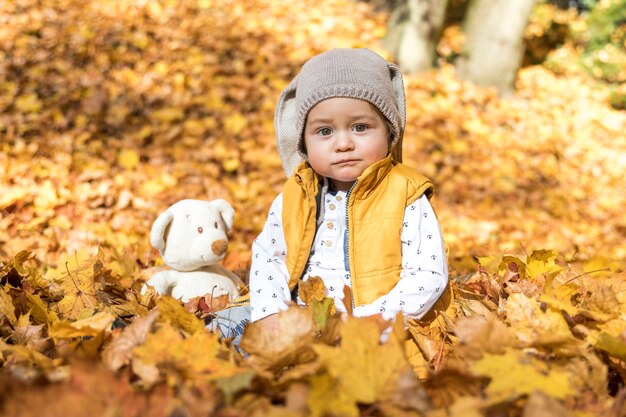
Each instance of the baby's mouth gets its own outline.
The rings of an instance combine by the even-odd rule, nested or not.
[[[359,161],[356,159],[346,159],[334,163],[333,165],[351,165],[356,163]]]

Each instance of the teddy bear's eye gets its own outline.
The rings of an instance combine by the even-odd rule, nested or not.
[[[216,221],[214,224],[215,229],[218,229],[218,224]]]
[[[197,231],[198,231],[199,234],[202,234],[203,233],[203,229],[202,227],[198,227]]]

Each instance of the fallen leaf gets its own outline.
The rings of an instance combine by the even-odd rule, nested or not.
[[[239,347],[250,356],[247,359],[247,364],[260,375],[270,380],[278,376],[278,382],[287,381],[291,378],[299,378],[303,375],[311,373],[319,366],[317,362],[313,344],[315,333],[315,329],[310,310],[300,307],[292,306],[288,310],[278,313],[279,329],[276,335],[266,331],[261,323],[253,322],[247,326]]]
[[[124,328],[122,332],[109,343],[102,352],[102,359],[107,368],[113,371],[117,371],[123,366],[128,364],[132,355],[133,348],[143,343],[151,330],[158,316],[159,312],[155,310],[142,317],[136,317],[130,325]]]
[[[364,319],[351,318],[341,327],[341,342],[339,347],[333,347],[321,345],[314,345],[314,350],[329,373],[336,381],[337,389],[343,392],[354,403],[360,403],[371,404],[378,400],[385,387],[394,381],[400,373],[411,368],[405,357],[402,345],[393,337],[385,344],[380,345],[380,332],[377,326],[369,320]]]
[[[512,400],[523,395],[529,395],[536,391],[540,391],[551,397],[561,399],[573,394],[569,384],[570,377],[567,373],[557,369],[551,369],[549,365],[535,359],[521,351],[508,349],[505,354],[485,354],[482,359],[472,366],[472,370],[478,375],[489,377],[491,381],[486,389],[486,393],[491,397],[492,401]]]
[[[185,308],[181,302],[169,296],[162,296],[157,302],[157,308],[160,310],[159,321],[170,323],[173,327],[178,327],[191,334],[205,331],[204,321],[198,318],[194,315],[185,310]]]
[[[93,337],[105,332],[110,332],[111,326],[116,317],[113,314],[106,312],[99,312],[90,317],[75,321],[62,320],[49,327],[48,332],[49,336],[55,339],[69,339],[79,337]]]

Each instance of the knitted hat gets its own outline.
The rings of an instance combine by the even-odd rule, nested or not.
[[[333,49],[315,56],[305,63],[300,72],[280,95],[276,109],[274,123],[277,139],[277,145],[285,173],[290,176],[297,165],[306,159],[302,143],[302,136],[308,112],[317,104],[323,100],[335,97],[343,97],[365,100],[376,106],[392,126],[392,140],[390,147],[394,159],[401,162],[401,143],[406,121],[405,98],[402,76],[398,67],[386,61],[379,55],[367,49]]]

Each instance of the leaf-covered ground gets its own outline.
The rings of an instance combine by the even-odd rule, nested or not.
[[[367,4],[348,1],[199,1],[25,0],[0,3],[0,321],[3,413],[7,415],[63,415],[286,415],[338,415],[519,416],[621,415],[626,354],[623,288],[626,251],[623,180],[626,176],[626,113],[610,109],[608,89],[572,67],[553,72],[537,65],[520,71],[516,97],[502,101],[494,92],[457,80],[450,66],[406,78],[408,118],[403,159],[434,180],[437,187],[435,206],[450,250],[453,296],[450,309],[430,323],[412,323],[409,329],[427,362],[419,371],[427,379],[418,383],[404,357],[400,329],[387,345],[378,345],[377,326],[364,319],[342,323],[325,315],[327,301],[316,297],[313,310],[291,310],[281,318],[282,334],[278,341],[251,327],[243,342],[251,356],[247,360],[205,331],[200,319],[207,311],[169,299],[137,294],[141,284],[162,263],[148,241],[150,226],[160,211],[181,198],[225,198],[234,204],[237,214],[225,267],[246,276],[251,244],[284,180],[274,143],[272,120],[276,97],[309,56],[332,47],[369,47],[379,52],[386,16],[374,13]],[[441,49],[457,47],[453,28]],[[554,55],[573,53],[565,48]]]

